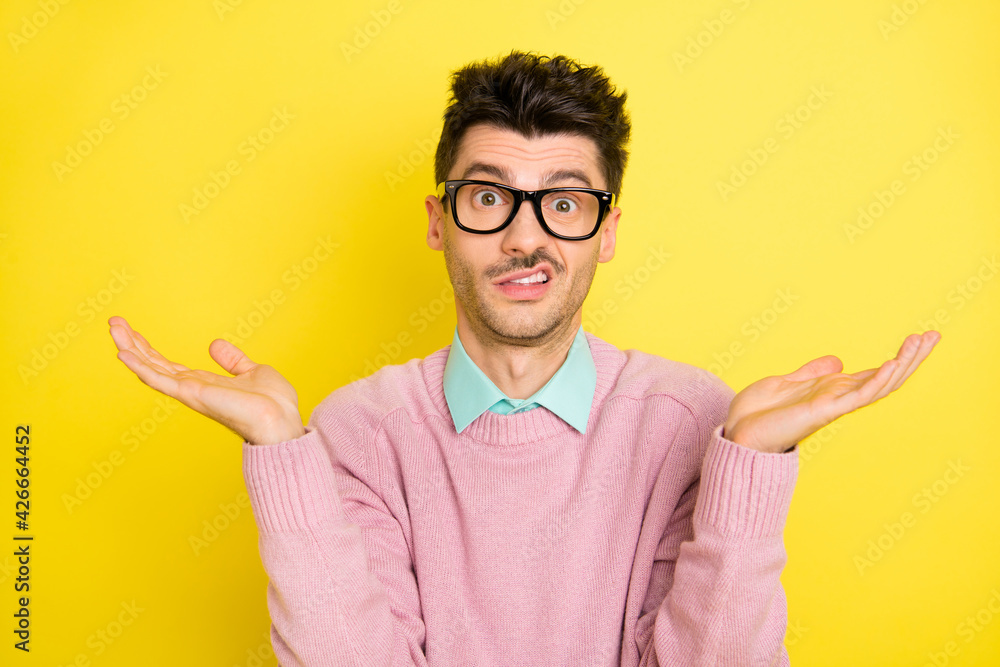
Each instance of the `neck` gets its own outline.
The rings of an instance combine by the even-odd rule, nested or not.
[[[493,332],[483,327],[474,327],[459,307],[457,322],[458,334],[462,344],[470,358],[504,394],[511,398],[520,399],[528,398],[546,384],[566,360],[569,350],[580,327],[582,315],[579,310],[542,339],[515,342],[498,336]]]

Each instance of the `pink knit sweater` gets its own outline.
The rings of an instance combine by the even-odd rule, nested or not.
[[[267,593],[273,649],[283,667],[348,665],[523,666],[785,665],[786,601],[779,577],[786,559],[782,533],[797,474],[798,453],[762,454],[720,437],[733,391],[708,371],[635,350],[623,351],[587,332],[597,372],[597,386],[585,436],[542,407],[508,416],[486,411],[460,435],[455,433],[441,384],[450,345],[424,358],[388,367],[333,392],[313,411],[305,436],[265,447],[243,444],[244,475],[259,533],[260,556],[270,580]]]

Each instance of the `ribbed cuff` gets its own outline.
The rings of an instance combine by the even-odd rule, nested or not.
[[[295,439],[271,445],[252,445],[243,441],[243,472],[248,493],[259,530],[269,532],[287,532],[305,529],[333,516],[341,516],[343,510],[334,480],[330,461],[321,441],[319,432],[307,426],[306,434]]]
[[[798,465],[798,454],[796,450],[786,453],[770,453],[760,452],[723,438],[721,434],[723,426],[719,425],[713,432],[703,463],[699,492],[693,518],[709,524],[725,534],[753,537],[767,537],[782,534],[797,477]]]

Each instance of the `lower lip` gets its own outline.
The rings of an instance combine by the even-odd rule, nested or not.
[[[529,300],[539,298],[545,294],[551,280],[546,282],[529,284],[506,283],[496,284],[500,291],[507,297],[518,300]]]

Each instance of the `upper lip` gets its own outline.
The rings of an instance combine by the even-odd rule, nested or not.
[[[547,280],[552,280],[553,272],[551,268],[548,264],[540,264],[530,269],[508,274],[499,279],[495,280],[493,284],[499,284],[513,280],[525,278],[533,275],[540,271],[545,273]]]

